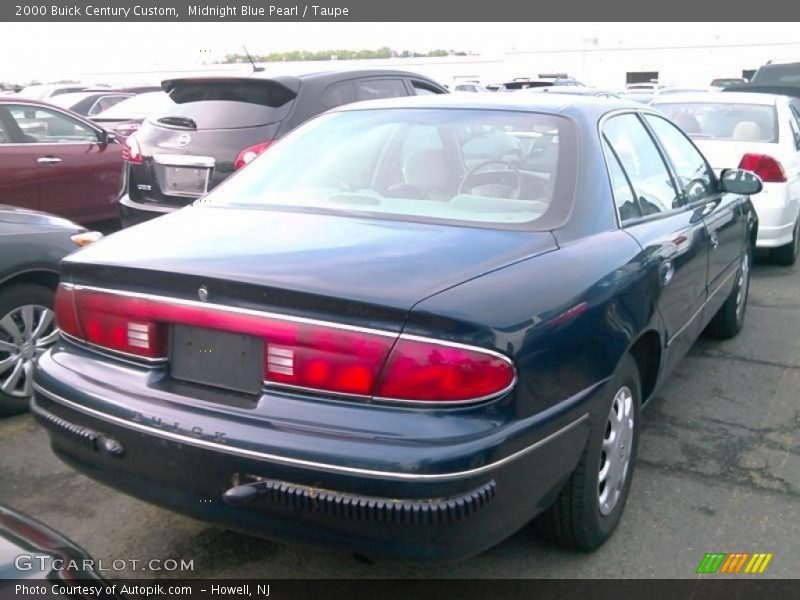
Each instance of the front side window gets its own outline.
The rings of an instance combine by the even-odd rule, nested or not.
[[[61,113],[33,106],[22,105],[8,106],[9,114],[16,122],[22,132],[24,143],[42,143],[46,144],[65,143],[90,143],[98,141],[97,133],[93,129],[74,119]]]
[[[642,217],[669,211],[680,206],[680,199],[676,192],[668,169],[655,143],[639,119],[635,114],[623,114],[609,119],[603,126],[603,133],[606,143],[610,146],[633,187]]]
[[[322,116],[295,130],[204,198],[203,204],[228,207],[293,209],[309,212],[354,213],[389,217],[404,220],[453,221],[520,228],[551,214],[569,211],[575,179],[575,126],[567,119],[551,115],[491,110],[421,109],[351,110]]]
[[[429,84],[420,81],[412,80],[411,83],[416,95],[432,95],[441,93],[442,92]]]
[[[672,163],[683,192],[686,203],[692,203],[703,199],[713,194],[717,191],[716,177],[703,156],[697,149],[677,127],[661,117],[646,115],[645,117],[664,148]]]

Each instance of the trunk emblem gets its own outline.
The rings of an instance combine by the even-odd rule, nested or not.
[[[202,285],[198,290],[198,297],[202,302],[206,302],[208,299],[208,291],[206,287],[207,286]]]
[[[191,141],[191,136],[188,134],[184,133],[179,136],[178,137],[176,141],[178,145],[182,147],[188,145]]]

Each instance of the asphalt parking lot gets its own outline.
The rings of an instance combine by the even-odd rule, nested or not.
[[[702,339],[645,411],[638,464],[629,501],[620,528],[606,545],[592,555],[563,551],[538,538],[529,527],[493,549],[471,560],[449,565],[366,564],[345,553],[281,545],[217,529],[121,495],[69,470],[50,453],[46,434],[27,416],[0,420],[0,503],[22,510],[68,535],[96,558],[108,563],[116,559],[194,559],[193,573],[130,571],[106,574],[112,577],[465,577],[567,577],[691,577],[706,552],[774,552],[765,577],[800,577],[800,268],[773,267],[762,259],[755,264],[746,326],[737,338],[724,342]]]

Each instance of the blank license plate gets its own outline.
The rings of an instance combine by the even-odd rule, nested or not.
[[[164,180],[161,191],[167,194],[198,196],[203,195],[206,191],[210,170],[206,168],[166,166],[163,166]]]
[[[259,394],[262,388],[264,357],[264,341],[251,336],[222,332],[201,328],[178,325],[173,325],[170,346],[170,370],[173,378],[252,394]]]

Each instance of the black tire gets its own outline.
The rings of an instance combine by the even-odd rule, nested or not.
[[[770,260],[773,264],[785,266],[790,266],[795,264],[797,259],[800,243],[798,239],[800,236],[800,217],[795,225],[793,232],[793,237],[790,243],[783,246],[771,249],[769,254]]]
[[[753,255],[752,250],[748,245],[743,256],[743,261],[740,265],[737,275],[736,284],[727,299],[709,323],[706,329],[706,334],[719,339],[728,339],[737,335],[742,329],[746,315],[747,303],[749,296],[750,272],[753,262]],[[739,291],[743,292],[741,310],[739,310]],[[746,257],[747,263],[743,262]]]
[[[35,284],[16,284],[0,290],[0,320],[19,307],[32,304],[48,307],[52,310],[54,299],[54,291],[47,287]],[[20,397],[9,395],[0,390],[0,416],[6,416],[23,413],[28,410],[30,397]],[[11,356],[8,352],[0,351],[0,360]],[[4,333],[0,331],[0,337]]]
[[[640,376],[636,363],[631,355],[626,354],[620,362],[614,375],[607,385],[604,400],[598,413],[592,415],[594,425],[578,464],[554,503],[536,519],[536,525],[541,532],[556,543],[567,548],[588,551],[598,548],[612,535],[620,521],[630,489],[636,460],[641,414],[641,391]],[[604,456],[603,443],[608,431],[609,420],[617,395],[625,388],[631,392],[631,409],[633,418],[632,437],[630,441],[627,472],[615,503],[606,515],[600,509],[600,478],[601,460]]]

